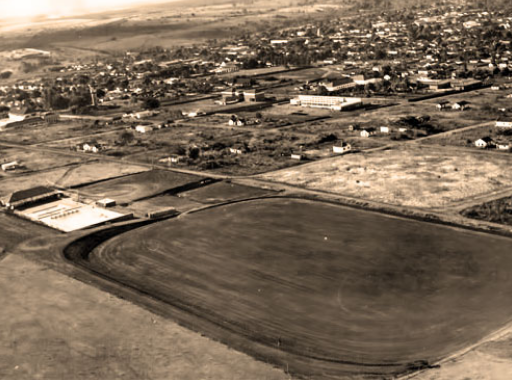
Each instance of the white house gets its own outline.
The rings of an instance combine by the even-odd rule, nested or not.
[[[381,126],[380,129],[380,133],[387,134],[391,133],[390,132],[389,127],[385,126]]]
[[[351,145],[345,142],[340,142],[334,145],[333,146],[333,153],[334,153],[342,154],[352,150],[352,149]]]
[[[512,128],[512,121],[508,121],[498,120],[495,125],[496,127],[505,128]]]
[[[479,148],[490,148],[495,146],[495,144],[492,139],[493,138],[486,136],[488,137],[484,137],[475,141],[475,146]]]
[[[304,154],[300,153],[292,153],[291,155],[291,159],[297,160],[301,161],[299,160],[305,160],[306,158],[306,156]]]
[[[135,131],[141,133],[147,133],[152,131],[153,129],[154,128],[150,125],[138,125],[137,127],[136,125]]]
[[[460,101],[458,102],[457,102],[452,105],[452,109],[455,110],[463,111],[469,108],[469,102],[465,101]]]
[[[360,136],[364,138],[367,138],[373,135],[375,135],[376,132],[374,128],[365,128],[367,129],[363,129],[360,133]]]
[[[1,165],[1,169],[4,171],[8,171],[15,170],[18,168],[19,164],[17,161],[11,161],[13,162],[6,163]]]

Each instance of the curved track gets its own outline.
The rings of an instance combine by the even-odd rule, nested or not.
[[[508,322],[512,311],[509,297],[512,292],[512,243],[510,239],[306,200],[275,198],[242,202],[212,208],[141,228],[113,238],[83,255],[75,255],[73,259],[90,270],[166,303],[194,317],[193,328],[230,344],[230,337],[243,338],[244,343],[236,347],[275,363],[287,363],[291,371],[299,374],[330,377],[346,374],[393,375],[433,363],[455,351],[475,342]]]

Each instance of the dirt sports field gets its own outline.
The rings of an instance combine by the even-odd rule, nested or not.
[[[215,207],[128,232],[105,242],[88,254],[73,258],[80,264],[117,282],[155,298],[190,316],[191,328],[264,360],[288,369],[293,374],[319,379],[360,375],[378,377],[405,372],[436,361],[472,344],[511,321],[512,307],[509,298],[512,281],[511,239],[382,215],[321,202],[294,199],[272,198]]]
[[[162,170],[152,170],[144,172],[125,176],[110,180],[103,181],[93,184],[85,186],[79,188],[79,191],[86,195],[101,198],[106,197],[114,199],[119,203],[128,203],[140,199],[157,195],[169,190],[183,187],[192,183],[199,182],[204,178],[192,175]]]
[[[308,188],[376,201],[400,205],[418,207],[440,207],[470,197],[504,189],[512,186],[512,173],[509,169],[512,159],[511,155],[495,155],[480,151],[409,145],[408,146],[365,153],[350,154],[277,171],[262,175],[262,178],[273,181],[283,182]]]

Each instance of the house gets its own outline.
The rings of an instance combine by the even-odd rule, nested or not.
[[[153,112],[148,110],[144,111],[142,111],[135,113],[135,117],[138,119],[142,119],[151,117],[152,115],[153,117]]]
[[[300,160],[304,160],[306,159],[306,155],[302,153],[292,153],[291,155],[291,159],[297,160],[302,161]]]
[[[502,150],[508,150],[510,149],[510,145],[506,142],[497,142],[496,145],[497,149]]]
[[[96,202],[96,206],[97,205],[104,208],[112,207],[116,205],[116,201],[112,199],[108,198],[104,198],[104,199],[99,200]]]
[[[245,147],[239,146],[235,146],[237,147],[230,147],[229,150],[230,153],[233,154],[239,155],[244,153],[245,151]]]
[[[11,161],[13,162],[6,163],[1,165],[1,169],[4,171],[10,171],[15,170],[19,167],[19,163],[16,161]]]
[[[79,151],[87,152],[98,153],[103,148],[101,145],[101,144],[94,142],[84,142],[86,143],[81,143],[76,146],[76,149]]]
[[[485,137],[484,137],[475,141],[475,146],[479,148],[491,148],[495,147],[495,144],[491,137],[487,136]]]
[[[347,77],[337,77],[335,78],[326,78],[322,80],[318,83],[320,87],[321,86],[325,87],[325,89],[329,92],[333,92],[337,91],[346,87],[349,87],[355,83],[349,78]]]
[[[138,125],[137,127],[136,125],[135,131],[141,133],[147,133],[153,131],[153,126],[149,125]]]
[[[376,129],[374,128],[365,128],[367,129],[363,129],[360,133],[360,136],[364,138],[367,138],[376,134]]]
[[[16,122],[23,121],[28,117],[30,116],[30,112],[29,112],[27,107],[13,107],[9,112],[9,119],[12,121]]]
[[[333,146],[333,153],[343,154],[344,153],[351,151],[352,148],[351,145],[345,142],[339,142],[334,145]]]
[[[385,134],[389,134],[390,132],[390,131],[389,127],[385,126],[381,126],[380,129],[380,133]]]
[[[457,102],[452,105],[452,109],[454,110],[458,110],[463,111],[469,108],[469,105],[470,103],[466,101],[460,101],[458,102]]]
[[[439,102],[436,105],[436,107],[439,111],[447,109],[451,107],[449,101],[444,100]]]
[[[265,94],[262,90],[256,89],[248,89],[250,90],[245,90],[243,93],[244,100],[247,102],[257,102],[264,101],[265,99]]]
[[[509,121],[505,120],[497,120],[495,124],[496,127],[503,128],[512,128],[512,120]]]

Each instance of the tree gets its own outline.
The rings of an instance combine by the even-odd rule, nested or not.
[[[128,131],[124,131],[120,136],[121,141],[123,145],[126,145],[130,143],[134,140],[134,136],[132,132]]]
[[[144,108],[147,109],[156,109],[160,107],[160,102],[158,99],[154,98],[147,98],[144,103]]]
[[[100,99],[104,97],[105,97],[106,93],[103,89],[102,90],[101,88],[96,90],[96,96]]]

